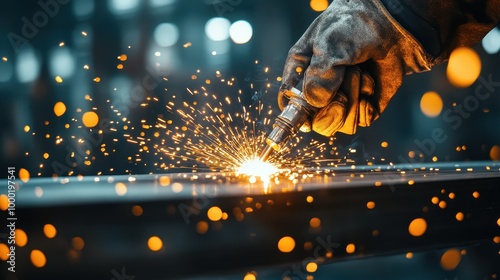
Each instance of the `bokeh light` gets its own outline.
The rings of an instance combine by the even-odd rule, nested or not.
[[[159,46],[166,47],[170,47],[174,45],[178,42],[179,36],[179,32],[178,28],[175,24],[169,23],[160,23],[155,29],[153,35],[155,41]]]
[[[209,224],[205,221],[199,221],[196,225],[196,229],[197,233],[201,234],[205,234],[208,230],[209,228]]]
[[[251,272],[247,273],[244,277],[243,280],[255,280],[257,279],[255,274]]]
[[[426,232],[427,228],[427,223],[425,219],[421,218],[415,218],[409,225],[408,230],[411,235],[415,237],[417,237],[421,236]]]
[[[71,242],[72,246],[75,250],[79,250],[79,251],[83,249],[85,245],[84,239],[78,236],[76,236],[72,238]]]
[[[89,112],[85,112],[82,117],[82,121],[85,126],[89,128],[95,127],[98,123],[99,122],[99,118],[97,114],[96,113],[92,111],[87,111]]]
[[[473,49],[466,47],[459,47],[451,53],[447,67],[446,72],[448,79],[453,86],[463,88],[467,87],[473,84],[479,76],[481,69],[481,61],[479,55]]]
[[[280,251],[284,253],[288,253],[292,251],[295,247],[295,241],[292,237],[288,236],[284,236],[279,240],[277,245],[279,250]]]
[[[8,200],[8,196],[4,194],[0,194],[0,210],[4,211],[8,209],[8,204],[9,204]]]
[[[40,72],[41,63],[35,53],[32,49],[21,49],[17,57],[15,70],[19,81],[25,83],[34,81],[38,76]]]
[[[68,78],[72,76],[75,70],[75,65],[74,56],[68,47],[62,48],[58,47],[50,53],[49,60],[49,68],[51,76],[59,76],[64,79]]]
[[[312,273],[316,272],[316,271],[318,267],[318,265],[314,262],[310,262],[308,263],[307,263],[306,267],[306,271],[310,273]]]
[[[321,220],[318,218],[315,217],[310,219],[310,223],[309,223],[311,228],[317,228],[321,226]]]
[[[233,42],[237,44],[244,44],[246,43],[252,38],[253,34],[253,30],[251,25],[249,22],[242,20],[234,22],[230,27],[229,30],[229,34]]]
[[[140,0],[109,0],[108,3],[108,7],[113,14],[118,15],[133,12],[138,10],[140,2]]]
[[[480,197],[480,193],[478,191],[474,191],[472,194],[473,197],[477,199],[478,198]]]
[[[229,20],[225,18],[221,17],[216,17],[207,21],[205,25],[205,33],[207,37],[211,40],[216,41],[221,41],[225,40],[229,38],[229,31],[231,24]]]
[[[0,243],[0,260],[5,261],[7,260],[9,256],[8,255],[10,251],[8,246],[6,244],[2,243]]]
[[[19,171],[18,175],[22,182],[27,183],[30,179],[30,173],[27,169],[23,168],[20,168]]]
[[[59,117],[63,115],[66,111],[66,107],[64,103],[62,102],[57,102],[54,106],[53,111],[54,109],[54,114]]]
[[[35,249],[31,251],[30,255],[30,259],[33,265],[38,268],[41,268],[45,266],[47,261],[45,255],[42,251]]]
[[[43,231],[46,237],[49,238],[54,238],[56,236],[57,232],[56,227],[51,224],[45,224],[43,228]]]
[[[172,190],[174,193],[178,193],[182,192],[183,188],[182,184],[177,182],[176,182],[172,184]]]
[[[115,191],[118,196],[124,196],[127,192],[127,187],[124,183],[120,182],[119,182],[115,184]]]
[[[425,92],[420,101],[420,106],[422,113],[428,117],[434,117],[438,116],[441,112],[443,108],[443,101],[439,94],[433,91]]]
[[[352,243],[351,243],[347,245],[346,248],[346,253],[351,254],[355,252],[355,245]]]
[[[461,255],[459,250],[454,248],[453,249],[449,249],[445,252],[443,254],[440,261],[441,267],[445,270],[446,270],[450,271],[455,269],[459,264],[461,260]]]
[[[215,206],[209,208],[207,212],[207,217],[212,221],[219,221],[222,217],[222,211],[219,207]]]
[[[484,49],[488,54],[492,55],[497,53],[500,49],[500,29],[497,27],[493,29],[482,39],[482,45]]]
[[[163,247],[163,243],[161,239],[157,236],[151,236],[148,240],[147,244],[149,249],[152,251],[158,251],[162,249]]]
[[[139,205],[134,205],[132,208],[132,214],[135,216],[141,216],[143,213],[143,208]]]
[[[372,209],[375,208],[375,202],[371,201],[367,202],[366,206],[368,209]]]
[[[311,9],[317,12],[321,12],[327,9],[328,5],[329,5],[328,0],[311,0],[310,3],[310,5]]]
[[[500,146],[496,145],[494,145],[490,150],[489,155],[491,159],[495,161],[499,161],[500,159]]]
[[[159,179],[159,184],[162,186],[167,186],[169,185],[171,180],[170,179],[168,176],[161,176]]]

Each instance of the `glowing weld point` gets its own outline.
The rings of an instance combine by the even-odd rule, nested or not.
[[[260,177],[261,180],[267,185],[270,180],[271,176],[279,171],[277,167],[271,163],[267,162],[264,162],[257,158],[253,158],[255,159],[250,159],[242,163],[240,167],[238,168],[237,173],[246,175],[250,176],[250,183],[256,183],[256,177]]]

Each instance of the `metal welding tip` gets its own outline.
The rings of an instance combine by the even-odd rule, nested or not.
[[[266,146],[264,150],[261,154],[260,159],[261,161],[266,162],[274,150],[271,146],[267,145],[269,146]]]
[[[301,126],[311,117],[317,112],[317,108],[313,107],[305,100],[302,92],[295,88],[289,90],[287,95],[290,99],[287,105],[276,119],[273,129],[267,137],[266,142],[268,146],[262,153],[260,159],[265,161],[269,158],[273,151],[280,151],[285,146],[289,139],[295,136],[298,132]]]

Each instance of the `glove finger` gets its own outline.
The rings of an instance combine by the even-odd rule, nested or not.
[[[370,101],[364,98],[362,98],[359,103],[359,111],[358,126],[365,127],[367,127],[371,125],[373,121],[374,121],[379,117],[379,113],[378,112]]]
[[[372,78],[369,74],[365,72],[361,72],[361,78],[359,108],[358,125],[362,127],[370,126],[372,122],[376,120],[379,116],[376,102],[373,102],[374,98],[375,84]]]
[[[280,90],[278,93],[278,105],[280,109],[280,110],[284,110],[284,109],[288,103],[289,99],[289,96],[286,94],[290,91],[281,89]],[[284,88],[283,86],[282,88]]]
[[[342,82],[345,70],[345,66],[336,66],[333,59],[315,55],[312,57],[311,62],[306,71],[303,83],[303,90],[306,101],[313,106],[319,108],[325,107],[332,99],[334,97]]]
[[[285,64],[283,73],[282,78],[282,85],[278,97],[278,104],[281,110],[285,107],[288,102],[286,92],[297,85],[303,77],[305,69],[308,67],[310,60],[311,56],[310,45],[306,39],[305,34],[290,50]]]
[[[348,103],[348,99],[342,92],[338,92],[333,98],[332,102],[320,109],[313,119],[312,128],[315,131],[320,134],[328,137],[333,135],[339,128],[343,126],[345,120],[346,112],[346,108]]]
[[[360,94],[367,96],[371,96],[374,94],[375,88],[375,83],[371,75],[363,71],[361,71],[361,81],[360,90],[361,90]]]
[[[312,129],[311,122],[308,120],[306,120],[303,125],[299,128],[300,131],[306,133],[310,132]]]

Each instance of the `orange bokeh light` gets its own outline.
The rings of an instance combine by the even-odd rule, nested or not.
[[[409,225],[408,230],[411,235],[417,237],[421,236],[426,232],[427,226],[425,219],[421,218],[415,218]]]
[[[479,76],[481,71],[481,61],[479,56],[473,49],[466,47],[459,47],[451,53],[447,67],[446,72],[448,79],[453,86],[463,88],[467,87],[473,84]]]
[[[163,243],[161,239],[157,236],[151,236],[148,240],[148,248],[152,251],[158,251],[162,249],[163,247]]]
[[[215,206],[214,206],[210,208],[209,209],[207,212],[207,217],[212,221],[219,221],[222,217],[222,211],[219,207]]]
[[[492,160],[496,161],[500,161],[500,146],[496,145],[494,145],[490,150],[490,151],[489,155]]]
[[[44,267],[46,264],[46,257],[42,251],[38,250],[34,249],[36,250],[32,250],[30,254],[30,259],[33,265],[38,268]]]
[[[434,91],[430,91],[425,93],[422,97],[420,102],[420,106],[422,113],[428,117],[434,117],[438,116],[441,112],[443,108],[443,101],[440,95]]]
[[[457,267],[461,260],[461,254],[459,250],[457,249],[448,249],[442,256],[440,262],[442,268],[449,271],[453,270]]]
[[[51,224],[45,224],[43,228],[44,233],[47,238],[54,238],[56,236],[57,232],[56,228]]]
[[[63,115],[66,111],[66,105],[62,102],[57,102],[54,106],[53,110],[54,110],[55,115],[59,117]]]
[[[295,247],[295,241],[292,237],[288,236],[284,236],[279,240],[277,245],[279,250],[280,251],[284,253],[288,253],[292,251]]]
[[[327,9],[329,4],[328,1],[329,0],[311,0],[310,3],[310,5],[311,9],[317,12],[321,12]]]
[[[96,113],[92,111],[87,111],[89,112],[84,113],[82,117],[82,121],[85,126],[89,128],[95,127],[98,123],[99,122],[99,118],[97,114]]]

